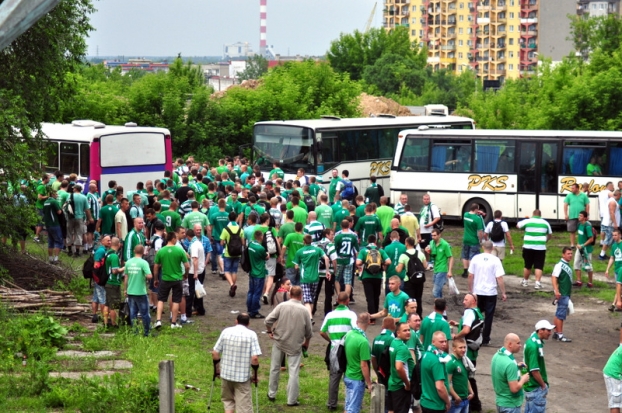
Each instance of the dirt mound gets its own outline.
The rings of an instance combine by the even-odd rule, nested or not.
[[[34,290],[54,287],[59,281],[68,284],[75,275],[73,270],[61,265],[52,265],[47,262],[28,254],[21,254],[7,247],[0,246],[0,267],[7,271],[12,280],[12,284],[27,290]]]
[[[384,97],[380,97],[369,95],[363,92],[360,96],[360,102],[359,106],[363,117],[367,117],[371,115],[386,114],[390,114],[398,116],[413,116],[409,109],[403,106],[391,99]]]
[[[257,80],[249,79],[250,80],[246,80],[242,81],[239,85],[234,85],[225,90],[217,92],[215,92],[210,96],[213,98],[221,98],[228,92],[226,91],[235,88],[251,89],[255,89],[257,88],[261,85],[262,81],[261,80]]]

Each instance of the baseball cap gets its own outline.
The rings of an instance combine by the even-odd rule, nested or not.
[[[156,221],[154,228],[157,230],[164,230],[165,228],[165,224],[160,221]]]
[[[535,328],[536,331],[543,329],[551,330],[555,329],[555,326],[547,321],[548,320],[541,320],[536,323]]]
[[[269,180],[265,182],[265,185],[271,185],[272,187],[273,183],[271,180]]]

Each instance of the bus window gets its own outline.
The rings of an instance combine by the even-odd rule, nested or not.
[[[463,172],[469,172],[471,168],[471,141],[467,140],[434,140],[432,151],[432,171]]]
[[[393,157],[394,153],[394,149],[397,144],[397,137],[399,133],[400,129],[398,128],[392,128],[390,129],[384,129],[373,131],[378,133],[377,146],[378,144],[377,150],[378,149],[377,153],[379,158],[389,158]]]
[[[85,177],[89,177],[90,157],[90,144],[80,144],[80,171],[79,175]]]
[[[473,172],[481,174],[493,174],[500,173],[502,174],[513,173],[515,168],[515,141],[511,140],[475,140],[475,167]]]
[[[315,160],[312,151],[313,138],[309,129],[297,127],[275,126],[265,126],[263,125],[255,130],[255,144],[254,148],[258,156],[256,163],[264,167],[271,166],[273,161],[279,161],[284,172],[289,173],[295,173],[298,168],[304,168],[307,174],[315,174]]]
[[[606,172],[604,168],[605,163],[602,158],[605,154],[606,144],[597,142],[570,142],[566,141],[564,144],[563,157],[563,173],[566,175],[601,175]]]
[[[622,162],[619,160],[622,159],[622,143],[618,142],[610,142],[610,145],[608,153],[600,157],[603,164],[608,166],[608,174],[614,176],[622,176]]]
[[[58,142],[44,142],[44,149],[45,153],[44,158],[44,167],[45,171],[51,173],[55,172],[59,169]]]
[[[557,165],[558,143],[543,143],[542,148],[541,171],[541,192],[546,193],[557,193],[557,185],[558,169]]]
[[[337,136],[335,135],[322,134],[321,149],[322,158],[323,164],[323,169],[321,172],[328,170],[338,163],[339,159],[337,149]]]
[[[519,191],[524,192],[536,192],[536,143],[530,142],[521,142],[519,157],[519,173],[518,177]]]
[[[404,148],[399,166],[399,170],[406,171],[427,171],[428,169],[429,150],[430,140],[428,139],[421,139],[414,137],[416,138],[406,138]]]
[[[79,148],[77,143],[60,143],[60,168],[61,172],[67,175],[74,173],[78,174],[78,156],[79,156],[78,152]]]

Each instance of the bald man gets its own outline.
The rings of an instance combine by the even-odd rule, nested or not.
[[[529,373],[521,374],[518,366],[513,356],[520,351],[521,347],[520,339],[518,335],[511,333],[505,336],[504,345],[493,357],[491,363],[491,371],[493,386],[496,396],[496,401],[497,411],[501,411],[505,413],[520,413],[522,404],[524,399],[523,387],[529,380]],[[523,367],[525,363],[520,363]]]

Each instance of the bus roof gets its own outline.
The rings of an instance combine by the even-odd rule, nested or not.
[[[413,129],[408,129],[400,132],[400,136],[405,136],[430,135],[439,134],[445,137],[461,137],[486,138],[492,139],[513,137],[518,138],[540,138],[544,139],[559,138],[563,138],[600,139],[604,140],[611,139],[622,139],[622,132],[602,131],[550,130],[495,130],[477,129],[469,130],[463,129],[459,130],[439,129],[427,129],[423,130]]]
[[[364,128],[367,127],[395,126],[421,124],[440,124],[462,122],[474,122],[470,118],[454,116],[401,116],[396,118],[384,117],[346,118],[299,120],[277,121],[265,121],[255,123],[255,126],[262,125],[272,125],[295,126],[310,128],[315,130],[320,129]]]
[[[105,135],[128,133],[153,133],[155,132],[170,135],[169,130],[164,128],[132,126],[111,126],[102,124],[97,122],[87,121],[78,121],[71,124],[43,123],[41,131],[46,135],[48,139],[60,141],[83,142],[91,142],[95,139]],[[82,122],[82,126],[77,126]]]

